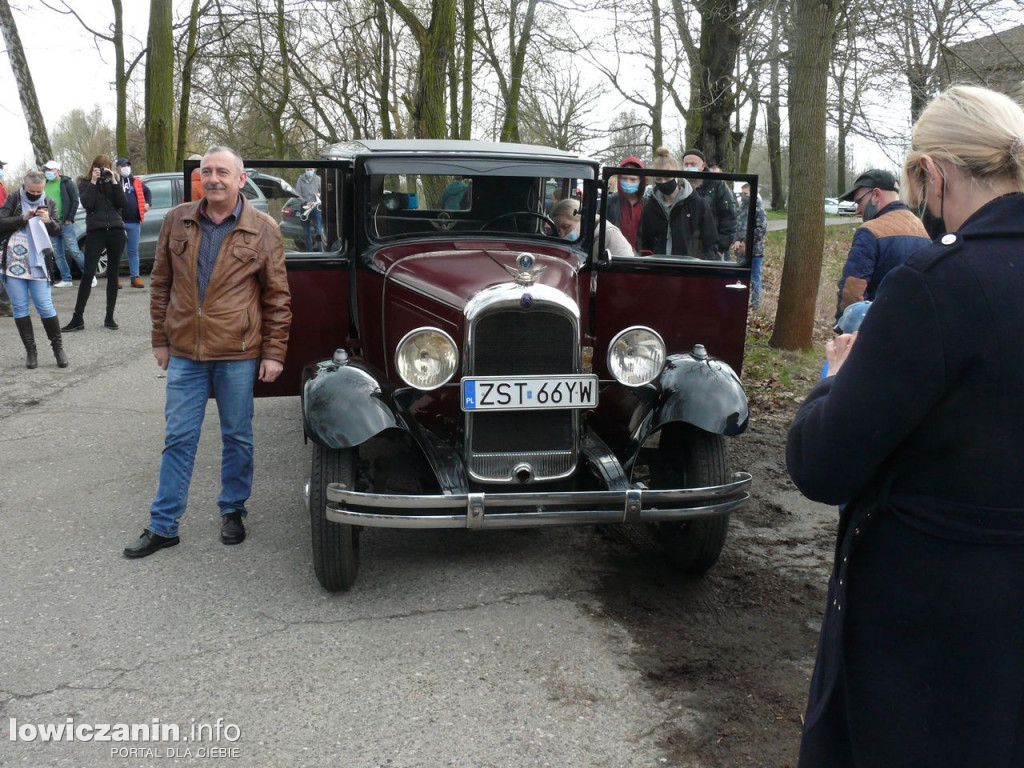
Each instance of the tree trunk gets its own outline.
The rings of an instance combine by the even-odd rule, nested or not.
[[[509,82],[509,92],[506,105],[505,117],[500,136],[500,141],[509,141],[516,142],[520,141],[519,124],[519,107],[526,54],[534,22],[537,0],[527,0],[527,7],[519,37],[510,63]],[[510,24],[510,36],[514,34],[513,24]]]
[[[12,14],[8,0],[0,0],[0,29],[6,42],[7,50],[13,74],[18,87],[22,107],[24,112],[34,156],[39,167],[53,157],[48,134],[38,101],[31,73],[23,49],[17,27]]]
[[[653,63],[654,73],[654,101],[650,109],[651,123],[651,134],[652,148],[656,149],[663,146],[663,134],[664,88],[663,41],[660,9],[658,0],[651,0],[651,4],[653,28],[653,41],[654,58]]]
[[[472,85],[474,45],[476,38],[474,25],[476,8],[475,0],[464,0],[463,21],[464,54],[462,70],[461,122],[459,127],[458,138],[469,140],[472,134]]]
[[[700,75],[700,131],[696,144],[703,152],[709,164],[717,163],[725,167],[733,167],[733,144],[729,125],[735,106],[733,70],[741,40],[741,32],[738,14],[738,0],[697,0],[697,7],[701,14]]]
[[[192,0],[188,23],[186,47],[183,58],[181,81],[181,94],[178,118],[177,143],[175,155],[175,168],[181,168],[186,155],[187,147],[189,112],[191,93],[193,69],[197,38],[200,0]]]
[[[172,23],[172,0],[150,0],[150,21],[147,39],[147,56],[145,80],[145,123],[147,166],[149,173],[174,170],[174,53]]]
[[[845,0],[795,0],[793,17],[792,64],[789,94],[790,146],[799,148],[799,152],[791,151],[789,163],[790,194],[785,257],[777,312],[770,346],[789,350],[806,349],[812,346],[816,299],[820,277],[824,235],[821,201],[825,180],[827,89],[829,62],[833,47],[833,35],[838,9]]]
[[[379,32],[380,48],[378,55],[380,77],[378,113],[381,124],[381,137],[385,139],[393,139],[393,134],[390,117],[390,93],[389,89],[392,75],[391,46],[391,32],[388,21],[387,9],[384,3],[377,3],[377,23]]]
[[[772,24],[770,48],[769,52],[770,66],[769,98],[766,111],[766,128],[771,184],[771,194],[770,209],[775,210],[782,210],[786,205],[781,168],[782,159],[781,150],[781,112],[780,81],[781,33],[780,14],[784,12],[785,4],[779,3],[778,13],[771,13]]]
[[[129,79],[129,74],[126,70],[123,31],[123,12],[121,0],[111,0],[114,16],[112,42],[114,48],[115,70],[115,140],[117,154],[128,157],[129,153],[127,137],[127,90]]]

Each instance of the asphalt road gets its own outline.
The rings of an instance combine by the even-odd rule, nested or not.
[[[310,451],[303,444],[297,398],[259,401],[256,408],[256,475],[245,544],[226,548],[218,540],[219,441],[215,407],[209,406],[179,546],[137,562],[122,558],[121,549],[141,533],[155,488],[162,440],[164,380],[148,349],[148,290],[121,290],[117,333],[103,329],[103,286],[95,290],[86,315],[87,331],[65,336],[71,367],[57,369],[38,325],[41,367],[28,372],[12,319],[0,318],[0,766],[209,764],[214,759],[241,766],[582,766],[615,768],[666,764],[658,744],[668,720],[678,730],[682,714],[653,697],[631,659],[629,633],[593,608],[606,567],[591,529],[488,533],[370,531],[363,537],[361,577],[350,594],[327,595],[314,580],[303,491]],[[86,741],[109,724],[148,725],[178,725],[179,740]],[[68,726],[77,728],[75,740],[43,741],[39,726]],[[60,290],[55,298],[63,323],[69,319],[75,291]]]

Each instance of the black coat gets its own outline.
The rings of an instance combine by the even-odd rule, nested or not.
[[[656,191],[645,199],[640,226],[640,250],[662,255],[668,253],[667,243],[670,225],[672,238],[671,255],[686,255],[696,258],[711,260],[718,259],[715,251],[716,235],[714,219],[706,202],[691,192],[684,198],[680,197],[675,200],[669,213]]]
[[[695,191],[697,195],[707,202],[715,222],[715,227],[717,231],[717,247],[720,252],[725,253],[733,243],[733,237],[737,224],[737,203],[734,195],[724,181],[705,179]]]
[[[86,211],[86,232],[99,229],[119,228],[124,230],[124,222],[121,214],[127,200],[119,183],[114,183],[109,180],[101,180],[95,185],[88,179],[82,179],[79,183],[79,189],[81,205]]]
[[[969,218],[955,235],[946,235],[889,273],[864,321],[849,358],[837,376],[818,385],[800,409],[788,436],[787,461],[794,482],[813,500],[845,505],[841,513],[836,557],[809,700],[799,765],[808,768],[923,766],[931,768],[1024,766],[1024,345],[1024,193],[993,200]]]

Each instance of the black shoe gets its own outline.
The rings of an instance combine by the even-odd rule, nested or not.
[[[72,320],[66,325],[60,329],[63,332],[67,332],[80,331],[85,329],[84,319],[72,317]]]
[[[243,542],[246,536],[246,533],[242,519],[241,513],[235,512],[232,512],[222,515],[221,540],[224,545],[235,545]]]
[[[123,553],[126,558],[139,558],[146,557],[156,552],[161,549],[174,546],[180,543],[179,536],[167,537],[145,530],[138,540],[124,549]]]
[[[104,327],[111,330],[119,330],[119,325],[112,319],[108,319],[104,321]]]

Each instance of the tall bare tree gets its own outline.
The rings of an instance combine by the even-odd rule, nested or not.
[[[535,19],[537,0],[507,0],[507,4],[500,6],[498,24],[492,23],[491,15],[485,4],[481,4],[480,28],[477,34],[483,54],[494,70],[503,102],[504,116],[499,140],[520,142],[520,104],[526,60]],[[507,54],[503,56],[501,50],[502,44],[507,44]]]
[[[148,53],[145,71],[145,125],[147,164],[149,172],[173,170],[175,165],[174,140],[174,51],[172,27],[172,0],[151,0],[147,47]]]
[[[22,45],[20,37],[8,0],[0,0],[0,30],[6,43],[8,56],[19,91],[19,95],[29,131],[30,140],[37,163],[39,167],[53,156],[49,138],[39,104],[32,77]]]
[[[827,81],[837,16],[848,0],[793,0],[792,63],[789,94],[790,144],[801,149],[790,153],[790,188],[786,251],[778,306],[773,333],[769,342],[771,346],[790,350],[810,348],[812,344],[815,309],[824,242],[824,222],[821,211],[822,190],[825,184]]]

